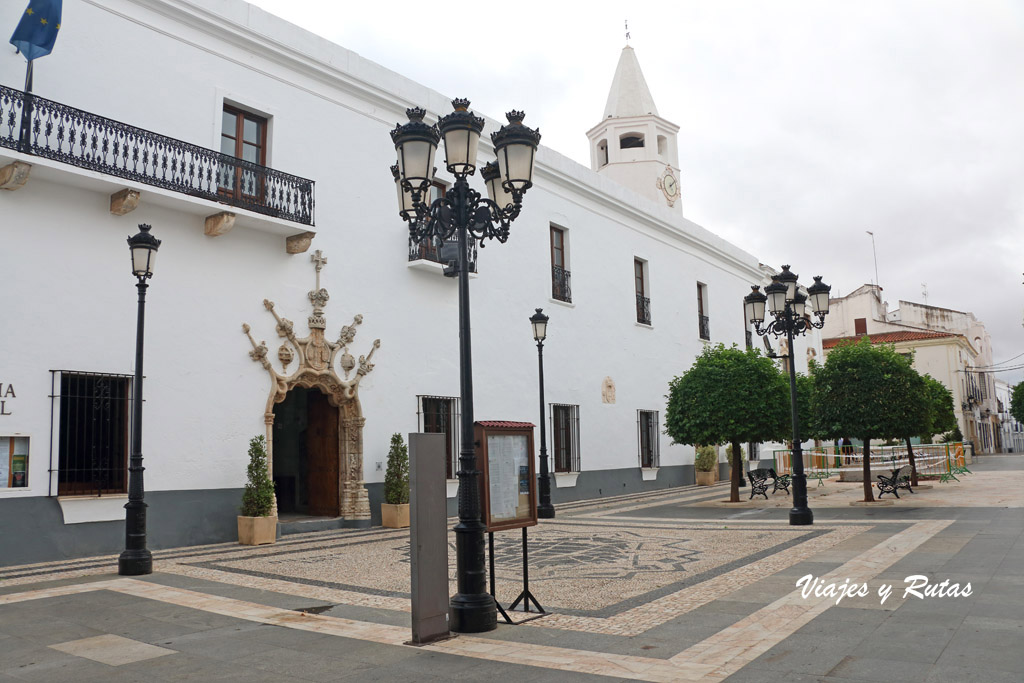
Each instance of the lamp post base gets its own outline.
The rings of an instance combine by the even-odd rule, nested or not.
[[[142,549],[140,550],[126,550],[121,553],[118,560],[118,574],[122,576],[135,576],[152,574],[153,570],[152,555],[148,549]]]
[[[809,525],[813,525],[813,513],[811,509],[806,507],[802,508],[794,507],[789,511],[789,517],[790,525],[794,526]]]
[[[497,626],[497,609],[493,598],[488,593],[469,595],[459,593],[452,597],[450,605],[450,615],[449,630],[458,633],[479,633],[495,630]]]
[[[546,506],[540,504],[537,509],[539,519],[540,518],[547,519],[551,519],[555,518],[555,511],[554,506],[550,504]]]

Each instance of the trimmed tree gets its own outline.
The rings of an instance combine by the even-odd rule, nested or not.
[[[1010,407],[1010,413],[1013,418],[1019,422],[1024,422],[1024,382],[1013,386]]]
[[[873,502],[870,460],[870,439],[895,439],[904,437],[909,404],[906,399],[911,395],[915,376],[919,378],[906,359],[897,354],[892,346],[883,345],[873,346],[867,338],[862,338],[859,342],[843,344],[831,350],[821,368],[815,372],[814,402],[819,432],[828,439],[849,435],[862,439],[864,443],[863,470],[864,502]]]
[[[688,371],[670,381],[666,417],[666,432],[678,444],[731,444],[732,475],[730,489],[730,501],[739,502],[739,484],[742,473],[741,443],[781,439],[785,433],[789,417],[789,398],[788,385],[773,362],[755,349],[741,350],[734,346],[727,348],[720,344],[713,347],[706,347]]]
[[[930,443],[935,434],[942,433],[957,428],[952,394],[942,383],[925,373],[921,378],[923,383],[923,402],[925,406],[925,415],[921,425],[920,435],[923,443],[926,437]],[[918,472],[909,436],[907,440],[908,453],[912,471],[911,486],[918,486]]]
[[[273,510],[274,498],[274,486],[268,474],[267,467],[266,440],[264,435],[258,435],[250,440],[248,455],[250,460],[247,466],[247,479],[242,496],[241,515],[248,517],[262,517],[269,516]]]
[[[408,504],[410,495],[409,484],[409,460],[407,447],[400,433],[395,433],[391,438],[390,448],[388,456],[384,482],[385,486],[384,497],[386,504]]]

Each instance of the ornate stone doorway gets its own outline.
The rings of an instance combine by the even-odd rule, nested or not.
[[[327,260],[318,249],[312,256],[316,272],[316,288],[307,294],[314,310],[308,319],[310,335],[304,338],[295,338],[293,322],[278,315],[273,301],[263,300],[264,307],[275,317],[277,335],[284,340],[278,350],[276,365],[269,359],[266,342],[255,343],[249,324],[242,324],[253,348],[249,357],[261,363],[270,376],[271,388],[264,414],[268,447],[268,471],[278,488],[275,511],[344,517],[346,525],[368,525],[370,517],[368,498],[363,479],[362,434],[364,423],[358,393],[359,382],[375,367],[370,361],[381,340],[375,340],[369,353],[356,361],[347,348],[354,340],[363,316],[356,315],[351,324],[343,327],[336,343],[325,340],[326,322],[323,309],[329,299],[328,291],[320,286],[320,272]],[[275,467],[277,449],[281,450],[280,468]],[[297,360],[295,371],[288,374],[288,365]],[[275,421],[279,414],[283,423],[275,428]],[[340,365],[342,376],[335,370]]]
[[[327,396],[317,389],[307,389],[298,387],[289,391],[284,401],[274,407],[273,441],[274,445],[274,479],[280,516],[291,514],[336,517],[341,515],[340,503],[339,410],[330,404]]]

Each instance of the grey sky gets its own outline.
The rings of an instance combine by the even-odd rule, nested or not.
[[[584,132],[599,121],[629,20],[631,40],[662,117],[678,124],[684,215],[776,266],[787,262],[806,280],[818,273],[842,295],[875,278],[869,229],[876,235],[879,278],[892,309],[900,300],[923,301],[921,283],[927,283],[928,304],[975,312],[992,334],[996,363],[1024,351],[1024,230],[1024,3],[1017,0],[679,0],[671,2],[560,2],[478,3],[459,8],[427,3],[331,3],[314,0],[255,0],[254,4],[447,95],[470,97],[475,108],[495,118],[511,108],[526,109],[530,125],[540,126],[546,145],[589,166],[588,144]],[[999,374],[1018,382],[1024,371]]]

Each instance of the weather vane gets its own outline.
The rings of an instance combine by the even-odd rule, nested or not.
[[[625,36],[627,43],[629,42],[630,38],[630,33],[628,27],[628,19],[626,19],[625,22]]]

